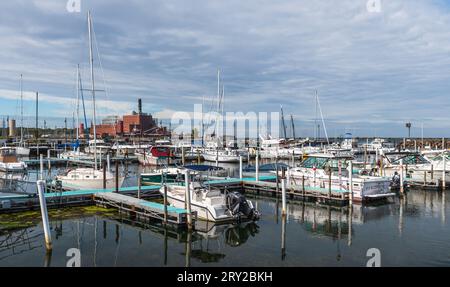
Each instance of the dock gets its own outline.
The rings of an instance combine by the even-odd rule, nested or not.
[[[187,210],[178,208],[171,206],[165,206],[159,203],[142,200],[137,198],[116,193],[98,193],[94,195],[94,200],[97,205],[104,207],[111,207],[116,208],[121,212],[127,213],[132,217],[136,217],[139,221],[155,219],[169,224],[179,225],[183,225],[187,224]],[[167,222],[165,222],[165,211],[167,215]]]

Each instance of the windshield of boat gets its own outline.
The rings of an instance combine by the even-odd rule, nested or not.
[[[347,168],[348,164],[348,159],[346,158],[337,158],[317,157],[309,157],[303,161],[300,165],[301,167],[308,168],[313,168],[324,169],[325,167],[329,167],[335,170],[339,169],[339,162],[341,162],[341,168],[343,169]]]
[[[393,160],[391,160],[393,164],[394,163],[400,163],[400,160],[403,160],[403,164],[427,164],[430,162],[427,160],[422,156],[418,154],[411,154],[409,155],[401,156],[396,158]]]

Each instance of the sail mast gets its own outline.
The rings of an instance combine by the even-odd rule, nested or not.
[[[76,137],[77,143],[79,140],[79,125],[80,127],[79,118],[79,103],[80,87],[79,70],[79,63],[77,66],[77,90],[76,115]]]
[[[21,124],[20,122],[21,128],[21,134],[20,143],[23,144],[23,77],[21,73],[20,78],[20,86],[21,108]]]
[[[93,53],[92,32],[92,23],[91,14],[89,10],[88,12],[88,23],[89,45],[89,59],[90,65],[92,90],[93,110],[93,128],[94,150],[94,169],[97,170],[97,158],[96,139],[96,115],[95,94],[94,74],[93,59]]]

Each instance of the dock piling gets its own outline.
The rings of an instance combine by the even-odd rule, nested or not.
[[[115,192],[118,193],[119,191],[119,162],[117,161],[115,161]]]
[[[168,206],[167,197],[167,186],[165,182],[164,185],[164,193],[163,197],[164,203],[163,201],[164,205],[164,224],[167,224],[168,223],[168,219],[167,204]]]
[[[43,154],[40,154],[40,180],[43,180],[44,178],[44,171],[43,173],[44,167],[43,158]]]
[[[50,230],[49,223],[47,208],[45,196],[44,191],[45,193],[45,181],[41,180],[37,180],[37,186],[40,205],[42,219],[45,239],[46,249],[48,250],[52,250],[52,242]]]
[[[106,164],[107,163],[103,162],[103,189],[106,189]]]
[[[282,168],[282,202],[282,216],[285,216],[286,214],[286,185],[285,170],[286,169]]]
[[[47,151],[48,170],[48,174],[50,177],[51,173],[51,151],[49,148]]]
[[[241,154],[239,157],[239,177],[242,181],[243,175],[243,158]]]
[[[403,196],[404,192],[404,182],[403,165],[403,159],[401,159],[400,162],[400,195]]]
[[[141,176],[138,176],[138,189],[137,198],[140,199],[141,197]]]
[[[443,159],[443,163],[442,180],[442,190],[445,191],[446,187],[446,156],[444,152],[442,155]]]
[[[350,194],[349,198],[349,202],[350,208],[353,204],[353,162],[351,161],[349,161],[349,167],[348,165],[349,171],[349,190]]]
[[[259,152],[257,149],[256,153],[255,164],[255,181],[258,182],[259,180]]]
[[[191,230],[192,228],[192,217],[191,206],[190,187],[190,177],[189,179],[190,174],[189,170],[186,170],[185,175],[185,186],[186,190],[185,195],[185,200],[187,213],[187,217],[188,229]]]

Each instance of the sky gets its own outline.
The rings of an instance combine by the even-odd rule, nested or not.
[[[450,137],[450,2],[441,0],[380,0],[379,10],[367,9],[367,0],[278,0],[219,1],[215,0],[161,0],[80,0],[82,11],[71,13],[66,8],[67,0],[17,0],[0,2],[0,117],[18,118],[20,114],[19,79],[23,73],[25,125],[34,126],[35,92],[39,92],[40,127],[45,118],[49,126],[63,124],[62,118],[74,118],[76,99],[76,66],[80,63],[83,85],[90,86],[88,54],[87,11],[92,10],[95,36],[94,60],[96,81],[97,93],[98,117],[127,114],[137,109],[137,99],[142,97],[144,110],[161,119],[169,119],[175,111],[193,112],[195,104],[205,103],[208,108],[217,95],[217,69],[220,69],[225,92],[224,111],[257,112],[278,112],[282,104],[286,117],[294,116],[297,136],[313,136],[316,114],[314,94],[317,89],[328,136],[339,136],[348,131],[357,136],[407,136],[405,122],[412,122],[412,135],[420,138],[422,131],[426,137]],[[85,92],[88,117],[92,109],[89,92]]]

